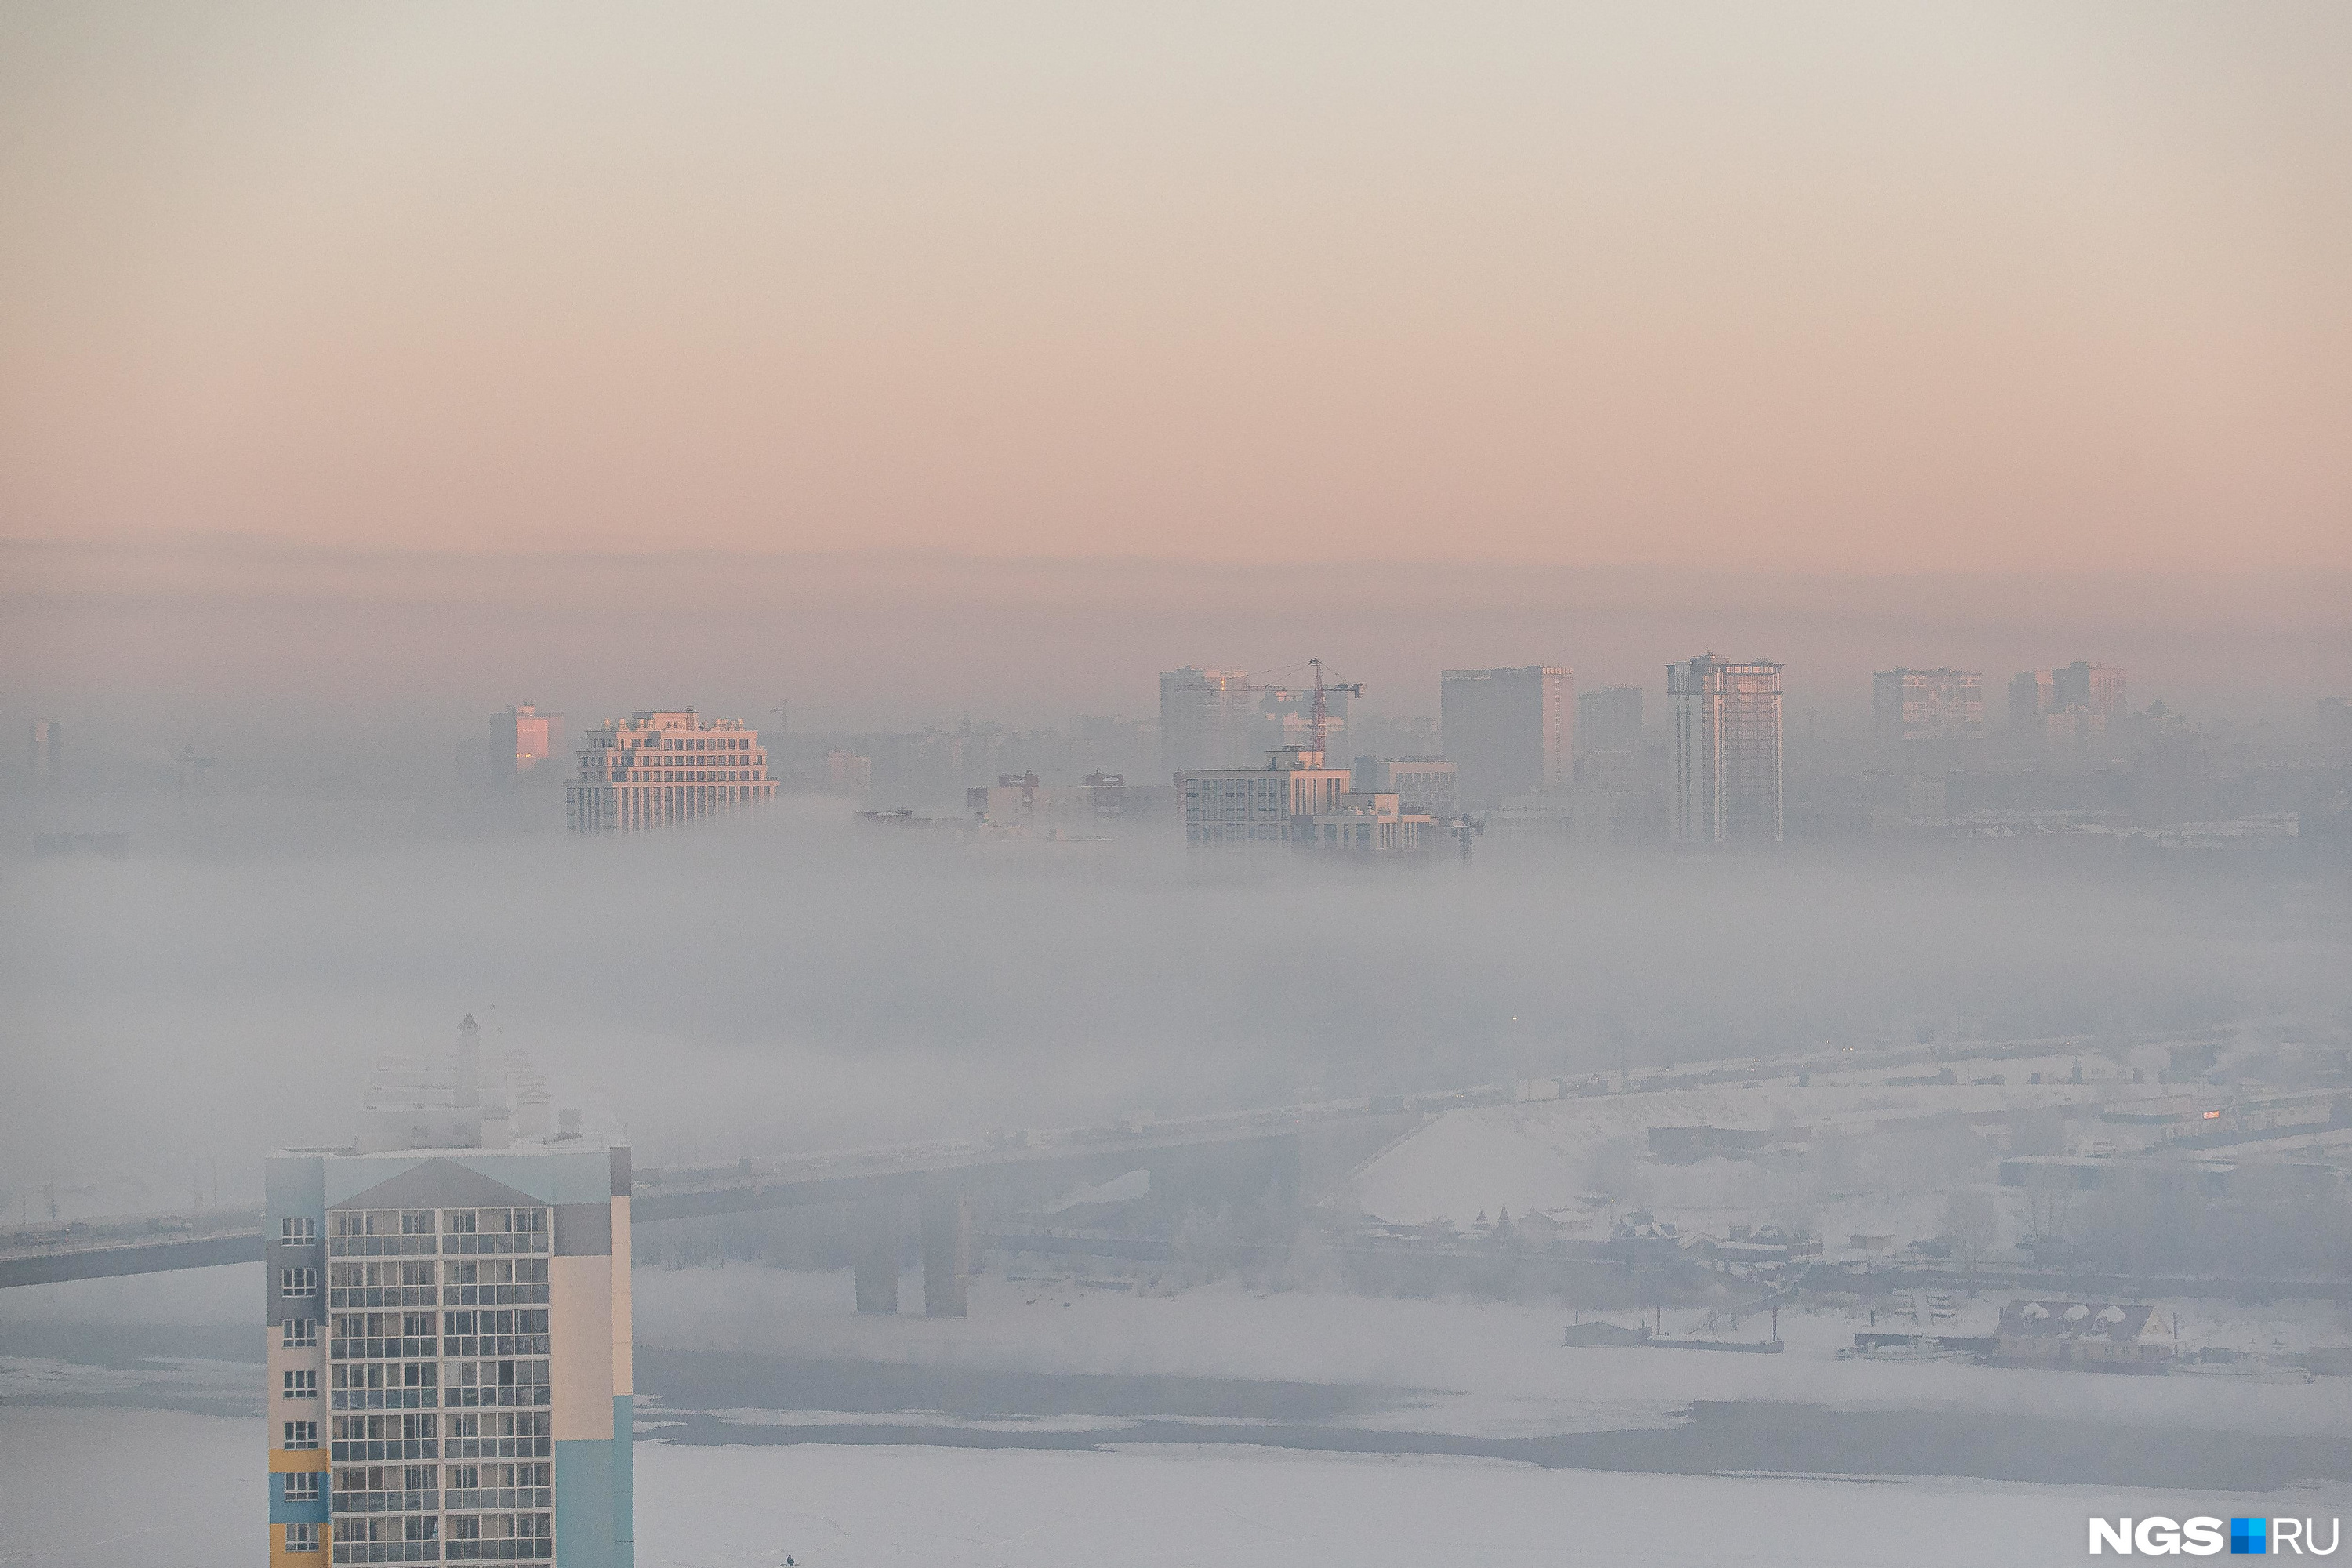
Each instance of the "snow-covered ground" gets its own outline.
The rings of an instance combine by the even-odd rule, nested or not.
[[[2077,1563],[2089,1515],[2352,1513],[2352,1489],[2339,1485],[2231,1495],[1958,1479],[1645,1475],[1425,1456],[1300,1452],[1256,1446],[1123,1443],[1116,1417],[939,1418],[938,1424],[1006,1434],[1053,1429],[1097,1439],[1096,1450],[774,1442],[800,1426],[923,1426],[903,1413],[727,1410],[747,1442],[671,1443],[658,1389],[650,1389],[637,1459],[638,1561],[649,1568],[880,1564],[1405,1564],[1629,1560],[1671,1564]],[[1692,1401],[1777,1401],[1849,1411],[1953,1410],[2345,1441],[2352,1420],[2344,1381],[2129,1378],[1835,1360],[1855,1325],[1842,1313],[1782,1312],[1780,1357],[1562,1347],[1557,1308],[1202,1287],[1169,1294],[1095,1291],[1068,1281],[982,1277],[965,1321],[856,1316],[848,1275],[732,1267],[636,1274],[639,1338],[655,1348],[1044,1373],[1093,1372],[1328,1382],[1417,1392],[1338,1420],[1374,1429],[1497,1437],[1661,1426]],[[243,1561],[259,1546],[264,1434],[257,1419],[100,1404],[154,1397],[135,1385],[152,1371],[29,1355],[0,1369],[0,1564]],[[0,1324],[238,1321],[257,1293],[253,1266],[0,1293]],[[2221,1331],[2281,1334],[2293,1314],[2210,1306]],[[183,1374],[208,1385],[260,1369],[211,1363]],[[137,1506],[94,1505],[130,1484]]]
[[[1612,1145],[1643,1155],[1651,1128],[1696,1126],[1837,1132],[1857,1140],[1886,1135],[1888,1125],[1950,1113],[1985,1113],[2148,1097],[2159,1090],[2108,1078],[2084,1083],[2023,1081],[2035,1069],[2057,1079],[2072,1073],[2072,1058],[2036,1063],[2000,1062],[2007,1085],[1970,1084],[1965,1075],[1996,1063],[1958,1063],[1958,1085],[1909,1085],[1820,1080],[1801,1089],[1792,1081],[1533,1101],[1445,1112],[1412,1136],[1395,1143],[1355,1174],[1339,1197],[1365,1213],[1399,1224],[1446,1219],[1466,1228],[1475,1215],[1569,1208],[1603,1185],[1596,1163]],[[1639,1201],[1664,1216],[1675,1209],[1702,1208],[1766,1223],[1788,1202],[1818,1202],[1820,1182],[1781,1180],[1768,1163],[1717,1159],[1685,1166],[1659,1163],[1638,1158]],[[1859,1203],[1835,1218],[1853,1230],[1916,1227],[1916,1203]],[[2116,1069],[2101,1058],[2095,1066],[2112,1075]]]
[[[637,1563],[644,1568],[772,1568],[789,1554],[804,1568],[1110,1568],[1129,1564],[1322,1565],[1372,1568],[1630,1561],[1677,1568],[1904,1563],[1913,1568],[2080,1563],[2090,1516],[2283,1514],[2331,1518],[2352,1512],[2352,1494],[2338,1487],[2259,1496],[1924,1480],[1832,1481],[1790,1478],[1661,1477],[1544,1469],[1492,1461],[1296,1454],[1248,1447],[1145,1447],[1092,1453],[892,1447],[678,1447],[641,1440],[636,1456]],[[87,1568],[127,1561],[205,1563],[257,1561],[262,1543],[262,1423],[163,1411],[0,1408],[0,1563]]]

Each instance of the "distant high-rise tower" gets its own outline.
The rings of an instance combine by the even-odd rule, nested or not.
[[[1668,690],[1672,701],[1675,755],[1673,830],[1675,840],[1687,844],[1778,842],[1782,838],[1782,759],[1781,665],[1760,659],[1742,664],[1720,660],[1709,654],[1668,666]]]
[[[539,711],[533,704],[521,704],[491,718],[490,729],[499,762],[512,776],[526,776],[561,753],[563,737],[563,715]]]
[[[2119,667],[2079,661],[2051,671],[2053,702],[2059,710],[2075,707],[2109,719],[2125,713],[2126,670]]]
[[[1264,724],[1255,715],[1245,670],[1187,667],[1160,675],[1160,763],[1162,773],[1171,778],[1183,770],[1216,770],[1251,765]]]
[[[563,715],[538,710],[533,704],[520,704],[489,717],[486,734],[458,742],[457,753],[461,772],[474,786],[496,790],[510,789],[537,778],[549,779],[552,773],[541,772],[562,752],[564,738]]]
[[[1575,746],[1579,753],[1612,750],[1639,744],[1643,724],[1643,689],[1638,687],[1611,686],[1582,693],[1578,697]]]
[[[1981,673],[1947,668],[1929,670],[1898,668],[1874,673],[1873,697],[1874,736],[1881,742],[1969,741],[1982,737],[1984,726]]]
[[[2052,675],[2049,670],[2018,672],[2011,680],[2009,700],[2009,719],[2012,728],[2021,731],[2039,731],[2043,715],[2053,710],[2053,705]]]
[[[566,787],[567,826],[577,832],[628,831],[673,825],[718,816],[772,801],[779,786],[772,777],[758,733],[734,720],[703,721],[692,710],[640,710],[626,721],[610,721],[584,739],[576,780]]]
[[[1494,809],[1505,797],[1563,790],[1570,780],[1573,671],[1566,668],[1534,666],[1506,668],[1445,670],[1442,676],[1440,728],[1444,755],[1458,766],[1457,788],[1460,804],[1473,809]]]
[[[38,788],[53,788],[61,783],[63,763],[63,726],[56,719],[41,718],[33,721],[29,731],[28,770],[32,784]]]

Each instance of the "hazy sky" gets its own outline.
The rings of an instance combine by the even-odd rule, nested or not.
[[[1906,572],[2352,567],[2352,6],[2071,5],[953,6],[0,5],[0,534],[22,540],[241,532],[322,545],[444,550],[937,550],[1013,557],[1136,554],[1202,561],[1477,559]]]

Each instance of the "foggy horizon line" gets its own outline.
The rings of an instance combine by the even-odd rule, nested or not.
[[[1791,584],[2038,583],[2309,584],[2352,580],[2352,566],[2252,566],[2232,570],[2150,567],[2015,569],[1943,567],[1903,571],[1828,570],[1811,565],[1691,563],[1670,556],[1584,560],[1495,554],[1385,555],[1369,552],[1339,562],[1310,553],[1236,560],[1224,554],[1156,554],[1129,550],[1065,553],[988,552],[981,549],[878,545],[845,549],[700,545],[637,549],[505,545],[475,549],[434,545],[330,543],[257,531],[213,530],[148,533],[126,531],[88,536],[0,533],[0,551],[47,554],[253,555],[306,563],[684,563],[730,562],[815,563],[847,565],[958,565],[994,569],[1175,569],[1254,579],[1271,570],[1310,569],[1325,574],[1376,574],[1398,569],[1533,572],[1566,576],[1646,576],[1669,573],[1679,581],[1734,582],[1755,579]]]

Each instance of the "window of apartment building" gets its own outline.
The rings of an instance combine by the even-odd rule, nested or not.
[[[320,1549],[320,1526],[316,1522],[296,1522],[286,1525],[286,1552],[317,1552]]]
[[[547,1308],[453,1311],[443,1314],[443,1354],[453,1357],[549,1354]]]
[[[289,1399],[316,1399],[319,1394],[318,1372],[310,1369],[288,1369],[282,1374],[283,1396]]]
[[[551,1513],[495,1513],[450,1517],[445,1558],[456,1562],[473,1561],[551,1558],[552,1514]]]
[[[551,1248],[551,1211],[542,1207],[465,1209],[444,1211],[443,1229],[449,1241],[445,1250],[458,1255],[545,1253]]]
[[[331,1321],[329,1355],[335,1361],[391,1358],[430,1358],[436,1355],[436,1313],[426,1311],[334,1312]]]
[[[329,1249],[331,1258],[423,1256],[437,1251],[435,1222],[436,1211],[431,1209],[337,1210],[329,1214]]]
[[[402,1414],[333,1416],[331,1459],[337,1462],[352,1461],[429,1459],[438,1457],[436,1414]]]
[[[451,1510],[531,1509],[551,1507],[551,1464],[544,1461],[448,1466],[443,1506]]]
[[[322,1495],[322,1471],[292,1472],[284,1476],[284,1500],[289,1502],[317,1501]]]
[[[315,1420],[284,1422],[282,1447],[289,1450],[310,1450],[319,1447],[319,1423]]]
[[[319,1289],[318,1270],[314,1268],[289,1268],[281,1270],[281,1294],[288,1299],[317,1298]]]
[[[288,1318],[281,1321],[281,1345],[289,1348],[315,1346],[318,1342],[319,1320],[308,1318]]]
[[[549,1361],[542,1359],[451,1362],[452,1377],[443,1390],[445,1405],[455,1408],[545,1405],[550,1403]]]
[[[490,1411],[452,1413],[446,1416],[449,1436],[446,1452],[451,1458],[547,1458],[551,1455],[551,1417],[547,1411]]]
[[[428,1390],[436,1387],[439,1365],[437,1362],[337,1362],[331,1369],[333,1389],[339,1394],[348,1391],[416,1389]],[[429,1397],[416,1402],[424,1405],[435,1403]],[[344,1407],[344,1402],[338,1400],[337,1408]]]
[[[370,1308],[436,1305],[436,1262],[429,1260],[330,1264],[331,1308]]]
[[[280,1244],[287,1246],[302,1246],[315,1244],[319,1238],[317,1220],[307,1217],[289,1217],[281,1220]]]
[[[337,1467],[333,1472],[333,1503],[336,1513],[430,1511],[440,1508],[439,1467],[429,1464]]]
[[[437,1517],[392,1517],[359,1515],[338,1520],[334,1536],[334,1561],[338,1563],[376,1563],[434,1562],[441,1560],[440,1521]]]

